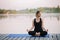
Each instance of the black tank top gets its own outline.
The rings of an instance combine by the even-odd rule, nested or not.
[[[42,28],[42,22],[41,17],[39,22],[36,22],[36,17],[34,20],[34,27],[35,25],[34,31],[39,32],[43,31]]]

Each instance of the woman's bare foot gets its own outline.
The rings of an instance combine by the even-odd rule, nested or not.
[[[40,32],[37,33],[37,31],[35,36],[40,36]]]

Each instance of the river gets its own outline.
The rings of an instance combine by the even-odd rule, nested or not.
[[[4,16],[7,16],[5,17],[0,18],[0,33],[3,34],[12,34],[10,33],[17,34],[23,34],[27,33],[26,29],[28,28],[29,29],[32,25],[32,21],[35,17],[35,14],[9,14]],[[51,13],[47,13],[49,14],[42,13],[41,18],[42,18],[44,22],[44,26],[47,30],[48,28],[48,33],[60,33],[60,12],[59,14],[55,13],[57,14]],[[1,14],[0,16],[2,16]]]

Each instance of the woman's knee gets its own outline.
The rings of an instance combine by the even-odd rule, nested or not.
[[[30,36],[31,32],[31,31],[29,31],[28,33]]]
[[[44,34],[47,35],[47,33],[48,32],[44,31]]]
[[[28,34],[31,35],[35,35],[35,32],[33,31],[29,31]]]
[[[42,31],[40,35],[43,36],[47,35],[47,33],[48,32],[44,31],[43,32]]]

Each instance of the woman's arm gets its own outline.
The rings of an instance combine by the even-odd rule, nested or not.
[[[27,29],[28,32],[32,30],[34,27],[34,19],[32,22],[32,26],[29,30]]]
[[[41,18],[42,22],[42,29],[46,31],[49,31],[44,28],[44,23],[42,19]]]

